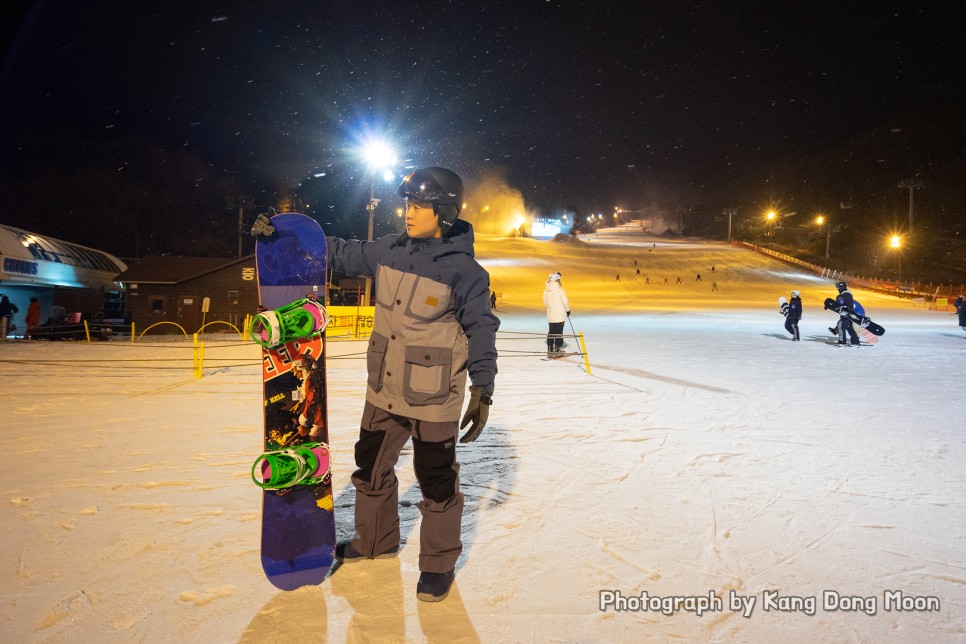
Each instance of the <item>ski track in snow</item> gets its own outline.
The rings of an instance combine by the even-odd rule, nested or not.
[[[830,315],[818,308],[832,285],[751,253],[718,244],[654,242],[616,231],[588,244],[558,245],[527,240],[479,240],[478,255],[491,273],[504,332],[533,332],[532,339],[500,334],[501,362],[489,425],[478,442],[459,448],[465,505],[463,554],[451,598],[434,606],[415,601],[420,511],[411,450],[403,450],[398,467],[402,549],[399,558],[344,567],[319,587],[279,593],[265,581],[259,563],[260,493],[248,479],[262,439],[258,348],[226,335],[208,337],[204,378],[190,378],[191,353],[182,339],[155,338],[139,343],[8,343],[0,347],[1,398],[7,423],[0,444],[8,459],[0,481],[5,585],[0,620],[9,641],[168,641],[255,642],[297,640],[309,632],[334,641],[868,641],[960,641],[966,634],[966,522],[961,499],[966,444],[957,412],[965,367],[952,315],[911,308],[910,302],[858,292],[859,299],[887,331],[879,345],[852,350],[828,347]],[[328,361],[335,504],[340,539],[352,533],[352,450],[364,398],[364,359]],[[739,593],[759,600],[753,615],[599,611],[601,590],[659,596]],[[582,355],[540,362],[546,327],[539,298],[549,271],[560,270],[573,309],[572,322],[585,335],[592,372],[587,375]],[[802,343],[789,343],[774,301],[793,287],[803,291]],[[891,589],[942,600],[940,612],[885,611],[882,592]],[[824,589],[879,599],[878,614],[820,609]],[[817,615],[763,610],[762,591],[819,598]],[[329,356],[361,353],[363,342],[330,342]],[[670,277],[667,287],[633,278],[633,258],[653,283]],[[710,293],[710,264],[722,292]],[[706,282],[688,282],[699,271]]]

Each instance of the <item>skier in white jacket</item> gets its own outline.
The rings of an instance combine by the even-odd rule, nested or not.
[[[569,302],[560,282],[562,276],[558,271],[549,275],[546,284],[546,289],[543,295],[543,300],[547,310],[547,318],[549,326],[547,339],[548,357],[554,357],[561,353],[563,342],[563,326],[570,313],[570,307]]]

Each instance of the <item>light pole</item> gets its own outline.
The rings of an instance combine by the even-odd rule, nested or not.
[[[396,158],[390,146],[381,140],[372,139],[363,147],[363,154],[369,166],[369,170],[375,174],[382,170],[384,180],[391,181],[395,176],[392,170],[388,168],[396,164]],[[380,201],[375,196],[376,179],[374,175],[370,183],[370,193],[366,208],[368,215],[367,240],[371,242],[374,236],[374,212]],[[364,303],[368,306],[372,306],[372,279],[367,277],[365,283]]]
[[[890,239],[890,247],[895,249],[897,257],[898,267],[898,282],[902,282],[901,273],[901,238],[899,234],[893,235]]]
[[[819,214],[816,218],[816,223],[821,227],[824,223],[826,230],[826,242],[825,257],[827,263],[830,256],[830,247],[831,227],[831,223],[826,221],[824,215]]]
[[[781,222],[774,210],[768,210],[765,215],[765,236],[770,237],[774,235],[776,228],[780,227]],[[769,224],[773,224],[769,229]]]
[[[914,193],[915,189],[922,188],[923,184],[922,180],[913,178],[901,180],[897,187],[909,190],[909,202],[908,223],[909,231],[911,232],[913,228],[914,210]]]
[[[732,242],[732,222],[733,216],[737,214],[737,208],[728,208],[723,210],[723,214],[728,215],[728,229],[727,240],[729,244]]]
[[[783,229],[783,219],[798,215],[797,211],[785,212],[778,213],[775,208],[771,208],[765,213],[766,225],[770,222],[774,224],[770,231],[766,231],[766,236],[770,236],[774,235],[776,231]]]

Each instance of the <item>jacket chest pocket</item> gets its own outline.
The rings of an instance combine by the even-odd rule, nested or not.
[[[447,348],[419,347],[406,347],[405,355],[404,396],[409,405],[422,405],[441,404],[446,401],[449,395],[452,358],[452,350]]]
[[[448,285],[425,277],[416,278],[409,302],[408,315],[414,318],[422,320],[433,320],[437,319],[450,310],[451,289]]]

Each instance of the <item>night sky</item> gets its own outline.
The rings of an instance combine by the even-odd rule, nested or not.
[[[6,21],[7,50],[0,80],[0,167],[7,191],[37,190],[37,176],[65,176],[66,164],[103,163],[122,174],[144,146],[175,159],[187,155],[204,170],[206,183],[225,182],[263,202],[325,168],[364,185],[366,171],[351,152],[368,136],[385,136],[409,165],[445,165],[472,180],[494,170],[523,195],[529,208],[545,212],[562,207],[611,211],[616,204],[639,208],[647,203],[732,205],[738,199],[793,199],[811,191],[829,203],[893,186],[891,192],[870,198],[901,212],[906,198],[893,185],[904,176],[922,176],[935,187],[938,173],[963,166],[961,147],[966,109],[961,19],[936,8],[918,9],[914,3],[801,3],[570,2],[539,0],[458,2],[121,2],[50,0],[21,4],[20,20]],[[44,175],[36,168],[39,150],[60,169]],[[25,224],[23,214],[0,211],[0,222]],[[65,146],[64,159],[49,158],[58,146]],[[76,217],[92,216],[77,205]]]

